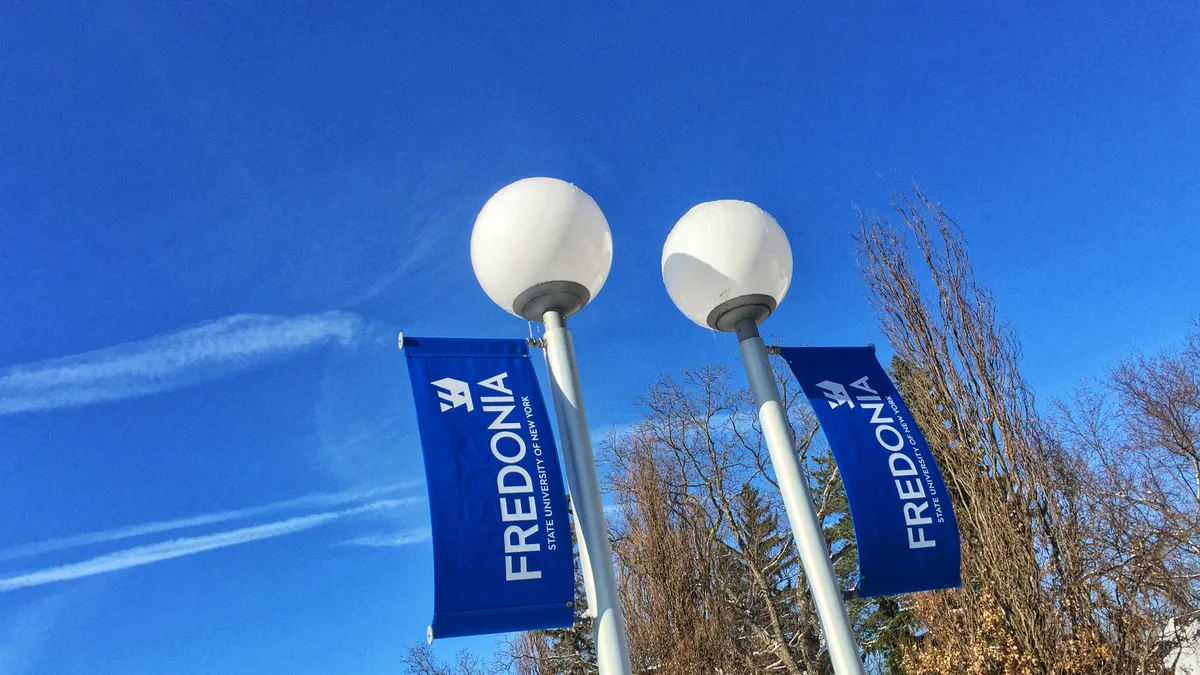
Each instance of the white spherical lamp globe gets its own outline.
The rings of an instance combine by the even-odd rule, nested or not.
[[[532,321],[542,321],[545,312],[555,310],[568,317],[587,304],[602,288],[610,271],[612,259],[612,237],[607,220],[593,199],[574,185],[554,178],[534,177],[520,180],[503,188],[488,200],[477,217],[471,234],[470,249],[472,266],[482,288],[493,301],[508,312]]]
[[[662,274],[668,292],[675,305],[691,320],[704,327],[733,332],[738,324],[750,318],[757,324],[769,316],[783,299],[790,285],[793,266],[791,249],[785,233],[773,217],[754,204],[735,200],[720,200],[699,204],[688,211],[675,225],[664,244],[662,259]]]

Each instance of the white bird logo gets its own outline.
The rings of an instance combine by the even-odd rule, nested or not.
[[[438,394],[441,412],[445,412],[451,409],[465,405],[468,412],[473,411],[473,404],[468,383],[452,378],[444,378],[430,383],[439,389]]]
[[[854,409],[855,405],[843,384],[830,381],[824,381],[817,384],[817,386],[825,390],[825,395],[829,400],[830,408],[836,408],[845,403]]]

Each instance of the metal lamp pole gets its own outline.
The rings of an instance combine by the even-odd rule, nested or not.
[[[725,200],[700,204],[684,215],[672,230],[664,246],[662,265],[664,281],[672,300],[686,316],[705,328],[737,333],[739,349],[788,518],[825,638],[836,675],[864,675],[863,665],[824,538],[823,529],[810,494],[765,345],[757,328],[776,308],[790,285],[792,270],[791,246],[775,219],[750,202]]]
[[[527,178],[506,186],[488,200],[476,220],[471,239],[471,260],[477,279],[490,298],[511,314],[545,325],[544,344],[575,521],[582,573],[587,591],[600,675],[631,675],[626,634],[597,473],[571,336],[566,327],[566,318],[583,308],[599,291],[606,280],[612,261],[612,240],[607,220],[590,196],[568,183],[553,178]]]
[[[571,456],[577,482],[570,487],[583,540],[581,549],[586,551],[582,564],[590,567],[595,617],[593,629],[600,675],[627,675],[631,672],[624,620],[612,560],[612,554],[604,514],[601,494],[571,336],[561,312],[551,310],[544,314],[545,331],[544,335],[548,369],[552,380],[554,404],[559,427],[564,438],[564,454]]]
[[[743,319],[735,326],[742,361],[752,392],[757,412],[801,560],[827,644],[834,671],[839,675],[863,675],[864,671],[857,643],[850,624],[839,585],[827,550],[822,528],[801,465],[766,348],[753,319]]]

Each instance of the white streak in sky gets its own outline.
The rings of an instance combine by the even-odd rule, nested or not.
[[[377,534],[364,536],[340,542],[340,545],[346,545],[370,547],[398,547],[425,542],[430,539],[431,533],[424,529],[415,529],[397,533]]]
[[[362,330],[363,321],[357,314],[344,312],[325,313],[292,317],[239,314],[156,337],[75,355],[8,367],[0,370],[0,415],[51,409],[125,399],[178,389],[210,381],[286,358],[328,343],[348,344]]]
[[[24,544],[0,550],[0,560],[9,560],[77,547],[109,542],[193,527],[223,523],[298,508],[334,507],[368,500],[405,488],[413,487],[416,483],[406,482],[369,490],[358,490],[333,493],[313,494],[258,506],[216,512],[175,519],[139,524]],[[421,498],[414,497],[401,500],[407,503],[421,502]]]
[[[195,554],[202,552],[290,534],[314,528],[344,517],[401,506],[406,500],[393,499],[378,501],[354,508],[305,516],[208,535],[177,539],[128,549],[78,562],[7,577],[0,577],[0,592],[82,578]]]

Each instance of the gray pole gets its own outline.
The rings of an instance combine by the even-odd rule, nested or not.
[[[631,671],[624,620],[617,587],[599,483],[585,411],[571,336],[560,311],[552,310],[544,314],[546,356],[558,425],[563,438],[563,453],[566,461],[574,510],[588,558],[580,562],[592,569],[583,571],[585,578],[591,577],[595,604],[594,635],[599,675],[631,675]]]
[[[865,675],[855,637],[851,628],[823,534],[799,459],[766,348],[759,334],[756,322],[752,318],[737,322],[736,328],[741,356],[753,395],[759,419],[808,583],[825,637],[834,671],[838,675]]]
[[[580,569],[587,606],[584,616],[593,619],[597,618],[597,604],[591,563],[586,541],[583,535],[582,519],[578,517],[572,518]],[[564,433],[560,443],[565,472],[572,497],[571,507],[573,512],[578,513],[578,506],[575,501],[576,497],[582,490],[576,462],[576,453],[571,450],[572,439]],[[554,403],[560,428],[564,428],[564,422],[561,411],[567,408],[559,400],[556,386]],[[550,364],[549,349],[543,349],[548,371],[553,372]],[[542,347],[546,344],[543,340]]]

